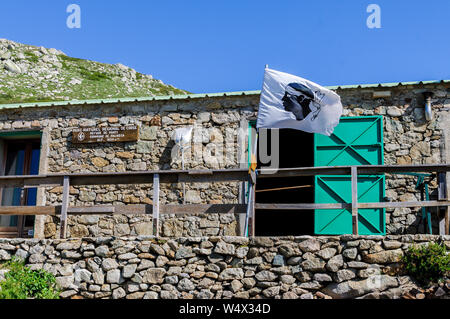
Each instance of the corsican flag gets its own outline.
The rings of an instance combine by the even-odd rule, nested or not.
[[[289,74],[266,68],[265,71],[263,87],[261,94],[257,120],[257,128],[289,128],[296,129],[312,133],[318,133],[329,136],[333,133],[334,128],[338,125],[342,112],[342,106],[340,98],[336,93],[317,84],[302,78]]]

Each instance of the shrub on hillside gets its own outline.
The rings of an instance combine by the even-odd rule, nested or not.
[[[15,258],[0,266],[1,269],[7,269],[4,280],[0,282],[0,299],[59,299],[59,290],[57,286],[55,278],[52,274],[47,272],[42,269],[36,270],[32,270],[23,264],[25,263],[20,259]]]
[[[437,281],[445,276],[450,270],[450,256],[445,246],[437,243],[429,243],[428,245],[420,246],[422,247],[410,246],[403,259],[407,273],[409,274],[423,284],[428,284]]]

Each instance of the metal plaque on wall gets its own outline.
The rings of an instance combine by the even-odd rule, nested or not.
[[[135,125],[126,125],[128,126],[110,127],[93,127],[79,128],[73,129],[72,134],[72,143],[76,144],[89,143],[99,143],[120,142],[137,141],[139,136],[138,131],[138,127]]]

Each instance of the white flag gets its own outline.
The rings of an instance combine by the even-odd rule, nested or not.
[[[317,84],[302,78],[286,73],[281,72],[266,68],[265,71],[263,88],[261,93],[257,121],[257,128],[289,128],[296,129],[312,133],[318,133],[329,136],[333,133],[334,128],[339,124],[339,120],[342,114],[342,106],[340,98],[336,93]]]

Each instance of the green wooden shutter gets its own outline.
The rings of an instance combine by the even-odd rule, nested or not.
[[[362,117],[343,117],[331,136],[315,134],[315,151],[314,158],[315,166],[379,165],[384,165],[383,142],[383,121],[381,116],[366,116]],[[315,203],[351,203],[351,175],[334,176],[318,175],[315,179]],[[334,210],[315,210],[315,234],[331,235],[352,234],[352,224],[351,211],[346,209],[338,209]],[[358,179],[358,202],[382,202],[385,195],[385,182],[384,175],[360,175]],[[385,209],[360,209],[358,219],[359,235],[385,235]]]

